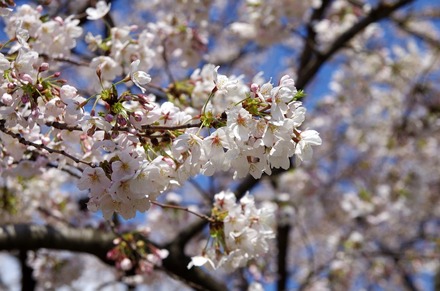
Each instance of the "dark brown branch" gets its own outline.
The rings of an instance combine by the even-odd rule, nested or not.
[[[326,11],[330,4],[331,4],[332,0],[324,0],[318,9],[314,9],[310,19],[307,25],[307,36],[304,43],[304,47],[300,58],[299,72],[301,72],[304,67],[309,63],[314,53],[316,53],[315,46],[316,48],[316,33],[314,29],[314,23],[319,20],[322,19]]]
[[[168,257],[163,260],[163,267],[168,270],[181,279],[187,284],[196,290],[204,290],[221,291],[228,290],[225,284],[217,281],[210,276],[199,268],[194,267],[190,269],[187,268],[188,263],[190,262],[190,258],[184,254],[181,247],[178,244],[172,243],[166,246],[170,253]]]
[[[144,130],[175,130],[193,128],[199,127],[203,124],[200,122],[193,124],[186,124],[173,126],[157,125],[146,125],[142,126],[143,131]],[[45,125],[51,127],[63,130],[78,131],[82,131],[82,128],[81,128],[77,126],[70,126],[64,123],[56,122],[46,122]],[[130,129],[126,127],[120,127],[122,128],[117,128],[118,131],[130,131]],[[97,131],[101,130],[103,129],[97,129]]]
[[[142,126],[142,129],[149,130],[174,130],[192,128],[199,127],[203,124],[200,122],[199,123],[193,124],[187,124],[172,126],[168,126],[162,125],[164,126],[154,125],[148,125]]]
[[[401,273],[403,281],[404,282],[407,289],[413,291],[417,291],[418,289],[414,283],[412,278],[410,274],[406,271],[401,261],[402,257],[402,251],[396,252],[393,251],[384,245],[382,244],[379,246],[382,254],[389,257],[393,259],[393,261],[398,271]]]
[[[111,231],[105,232],[90,228],[58,227],[60,228],[47,225],[23,224],[8,224],[0,226],[0,250],[19,250],[23,251],[30,250],[35,250],[43,248],[58,250],[63,250],[88,253],[96,256],[106,263],[112,264],[107,258],[107,252],[114,247],[113,241],[117,236]],[[174,244],[170,244],[164,247],[169,250],[170,254],[163,262],[163,266],[166,272],[177,278],[197,290],[227,290],[226,286],[222,283],[215,280],[199,268],[187,269],[187,265],[190,261],[190,258],[184,254],[179,245]],[[164,248],[159,245],[158,248]]]
[[[373,23],[377,22],[390,16],[394,12],[400,8],[415,1],[413,0],[401,0],[391,4],[382,3],[373,9],[371,11],[368,15],[355,24],[349,29],[338,37],[326,51],[318,55],[313,59],[309,61],[307,65],[302,70],[298,72],[298,77],[296,84],[299,89],[304,89],[314,77],[325,62],[333,56],[336,52],[342,48],[353,38],[361,32],[368,26]]]
[[[64,123],[58,122],[46,122],[45,125],[49,127],[51,127],[62,130],[77,131],[81,131],[82,129],[81,127],[77,126],[70,126]]]
[[[287,264],[288,247],[289,239],[289,235],[291,227],[288,223],[284,225],[278,225],[277,230],[277,235],[276,240],[277,238],[278,258],[278,262],[277,276],[278,274],[277,283],[277,290],[280,291],[287,290],[288,275]]]
[[[425,42],[430,45],[436,49],[440,49],[440,39],[437,39],[429,35],[415,30],[410,27],[407,22],[408,21],[408,17],[393,17],[392,19],[397,26],[402,30],[407,33]]]
[[[21,275],[22,273],[21,283],[22,287],[21,290],[26,291],[30,291],[35,290],[36,284],[36,282],[33,276],[33,270],[29,265],[28,267],[27,260],[28,258],[27,251],[23,250],[22,249],[19,253],[18,257],[20,262],[21,268]]]
[[[109,232],[105,232],[84,228],[72,228],[68,227],[56,228],[52,226],[45,225],[23,224],[10,224],[0,226],[0,250],[35,250],[45,248],[59,250],[67,250],[77,252],[91,253],[107,263],[106,254],[113,246],[114,233]]]

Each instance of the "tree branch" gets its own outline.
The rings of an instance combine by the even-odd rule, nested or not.
[[[409,26],[407,22],[408,20],[408,16],[404,16],[406,17],[393,17],[392,19],[397,26],[399,28],[408,34],[409,34],[427,43],[433,47],[438,49],[439,47],[440,49],[440,39],[437,39],[430,35],[422,32],[420,31],[415,30]]]
[[[402,257],[401,256],[402,251],[396,252],[394,252],[383,244],[379,244],[380,249],[382,254],[391,258],[393,261],[398,271],[401,273],[403,282],[405,283],[405,287],[409,290],[413,291],[417,291],[418,289],[412,279],[411,274],[407,272],[401,261]]]
[[[277,276],[278,274],[277,283],[277,290],[280,291],[287,290],[288,275],[287,264],[287,260],[289,240],[289,234],[292,227],[288,224],[280,224],[277,228],[277,235],[276,240],[277,238],[278,258],[278,263]]]
[[[18,250],[22,251],[31,250],[35,250],[43,248],[87,253],[92,254],[109,264],[114,264],[107,259],[107,252],[114,247],[113,241],[117,236],[112,232],[106,232],[90,228],[84,228],[62,227],[58,228],[48,225],[22,224],[9,224],[0,226],[0,250]],[[190,258],[184,254],[180,245],[174,244],[170,244],[164,247],[158,246],[158,248],[167,248],[169,251],[169,255],[163,262],[164,271],[182,281],[197,290],[217,290],[222,291],[227,289],[223,283],[217,281],[199,268],[187,269],[187,265],[190,261]]]
[[[32,268],[28,266],[27,262],[28,256],[27,252],[23,250],[22,249],[19,253],[18,257],[20,262],[21,268],[22,277],[21,282],[22,286],[22,290],[25,290],[30,291],[35,290],[36,285],[36,281],[32,275],[33,274],[33,270]]]
[[[334,55],[337,51],[343,47],[353,38],[371,24],[379,21],[387,17],[400,8],[415,1],[413,0],[401,0],[391,4],[383,2],[373,9],[371,11],[366,17],[362,19],[345,32],[338,37],[328,49],[328,50],[310,60],[307,65],[304,66],[303,70],[299,71],[296,83],[297,88],[304,89],[317,73],[326,61]],[[306,45],[304,49],[308,49]]]
[[[190,258],[183,253],[181,246],[173,242],[165,247],[169,250],[169,256],[162,261],[164,268],[171,272],[188,285],[197,290],[202,290],[223,291],[228,289],[225,284],[217,281],[199,268],[194,267],[190,269],[187,268],[188,263],[190,262]]]
[[[22,224],[9,224],[0,226],[0,250],[36,250],[41,248],[45,248],[59,250],[67,250],[77,252],[81,252],[93,254],[105,262],[109,262],[106,257],[107,252],[113,247],[114,234],[110,232],[104,232],[93,229],[81,228],[74,228],[66,227],[58,228],[48,225]]]
[[[326,0],[322,2],[321,7],[314,9],[310,19],[307,25],[307,37],[304,42],[304,48],[300,57],[299,60],[300,63],[298,71],[301,72],[304,67],[309,63],[312,57],[315,52],[316,42],[316,33],[313,26],[315,21],[322,19],[326,11],[330,4],[331,4],[332,0]]]

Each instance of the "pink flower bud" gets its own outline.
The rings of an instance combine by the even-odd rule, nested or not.
[[[259,85],[255,83],[252,83],[250,88],[251,90],[251,92],[256,93],[259,89]]]
[[[114,119],[113,115],[109,114],[108,113],[105,117],[105,120],[108,122],[112,122]]]
[[[120,114],[118,114],[117,116],[117,120],[116,118],[118,124],[122,126],[125,126],[127,123],[126,119]]]
[[[59,16],[58,16],[54,18],[54,22],[55,21],[61,25],[61,26],[64,25],[64,20]]]
[[[121,269],[126,271],[131,269],[133,266],[133,265],[130,259],[126,258],[124,258],[119,264]]]
[[[22,80],[29,83],[33,83],[33,81],[32,77],[28,74],[24,74],[19,78]]]
[[[45,62],[41,64],[38,70],[40,71],[38,72],[43,72],[48,70],[49,68],[49,64]]]
[[[116,139],[119,135],[120,134],[116,131],[113,131],[111,134],[111,138],[114,139]]]
[[[113,250],[108,251],[106,255],[107,257],[107,259],[114,260],[119,256],[118,251],[115,249],[111,249]]]
[[[8,94],[9,93],[4,93],[6,94],[3,94],[1,98],[1,102],[8,106],[9,104],[10,106],[13,102],[13,100],[12,95]]]
[[[141,122],[142,120],[142,116],[140,114],[136,113],[133,115],[136,122]]]
[[[26,94],[24,95],[22,95],[21,98],[22,103],[28,103],[30,100],[29,96]]]

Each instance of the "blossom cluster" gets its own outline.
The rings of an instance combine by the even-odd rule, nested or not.
[[[290,165],[289,158],[296,154],[298,161],[310,159],[312,145],[319,145],[321,141],[317,132],[312,130],[301,131],[297,128],[304,120],[305,110],[295,98],[296,91],[292,78],[284,76],[277,87],[268,82],[260,86],[252,83],[248,92],[241,96],[242,102],[231,106],[219,115],[215,115],[204,106],[200,118],[202,122],[193,128],[189,122],[194,118],[168,101],[160,105],[151,101],[147,105],[123,104],[122,108],[131,107],[132,112],[127,114],[131,117],[122,120],[125,127],[132,127],[130,131],[148,129],[165,129],[166,137],[144,140],[144,135],[124,135],[124,139],[129,139],[127,146],[122,148],[119,141],[121,136],[103,141],[112,153],[107,157],[107,161],[98,167],[87,166],[77,186],[82,190],[90,189],[91,200],[88,205],[94,210],[101,209],[107,219],[114,211],[128,218],[134,216],[136,210],[143,211],[149,208],[150,201],[155,200],[159,194],[175,185],[180,185],[189,178],[198,174],[212,175],[220,171],[232,170],[234,178],[241,178],[249,174],[259,179],[263,173],[271,174],[272,168],[280,168],[287,169]],[[238,93],[235,88],[219,86],[215,68],[212,72],[214,76],[211,85],[211,98],[216,98],[213,93],[223,90],[225,95]]]
[[[269,246],[269,240],[275,238],[274,227],[274,220],[276,208],[275,204],[268,202],[261,208],[257,208],[253,197],[247,194],[237,203],[235,194],[229,191],[223,191],[215,195],[212,215],[214,219],[210,226],[210,230],[212,243],[206,247],[201,256],[194,256],[188,266],[189,267],[206,265],[214,269],[222,267],[226,270],[234,270],[240,267],[244,267],[249,261],[267,253]]]
[[[18,42],[11,48],[11,52],[16,51],[23,46],[30,47],[41,54],[49,55],[52,57],[65,57],[70,55],[70,50],[76,46],[76,40],[83,34],[83,29],[79,26],[80,21],[72,16],[66,18],[56,17],[43,22],[42,8],[40,5],[36,9],[29,5],[26,4],[18,6],[16,11],[9,16],[4,18],[6,25],[5,30],[10,39],[17,38]]]
[[[215,93],[221,91],[225,97],[243,100],[232,105],[220,114],[214,114],[203,106],[199,124],[194,122],[194,117],[170,102],[157,103],[153,95],[117,95],[113,88],[106,88],[96,98],[103,106],[99,114],[85,111],[86,99],[78,95],[76,88],[66,85],[38,96],[43,90],[36,92],[39,87],[54,86],[37,77],[43,65],[36,72],[31,65],[38,61],[37,52],[20,50],[17,58],[6,71],[10,72],[9,89],[2,96],[3,105],[0,114],[6,126],[16,133],[3,138],[5,143],[20,132],[21,136],[32,135],[37,145],[57,148],[73,156],[87,165],[82,171],[82,176],[78,183],[79,190],[90,190],[89,209],[102,210],[107,219],[116,211],[126,218],[133,217],[136,211],[146,211],[150,201],[156,199],[157,195],[175,185],[181,184],[190,177],[198,174],[211,175],[219,171],[233,170],[235,178],[241,178],[249,173],[258,179],[264,173],[270,174],[273,167],[287,169],[290,165],[289,158],[296,153],[299,160],[310,159],[311,145],[319,145],[321,141],[317,132],[310,130],[302,131],[298,129],[305,117],[305,110],[295,98],[297,92],[290,77],[284,76],[276,87],[269,82],[262,85],[252,84],[247,92],[236,91],[235,84],[222,75],[223,82],[219,82],[216,68],[212,69],[211,95],[206,99],[207,104]],[[144,72],[138,70],[134,61],[129,79],[142,88],[151,78]],[[26,73],[17,72],[17,64],[23,59],[29,67],[27,72],[36,76],[28,78]],[[61,125],[65,128],[54,128],[52,134],[43,134],[41,129],[49,123]],[[17,140],[5,148],[12,154],[21,148],[16,146]],[[35,95],[31,99],[27,92]],[[75,144],[83,145],[80,150]]]
[[[56,167],[79,176],[77,185],[80,190],[88,190],[90,199],[88,205],[90,210],[101,210],[107,220],[116,212],[127,219],[135,216],[136,211],[146,211],[159,194],[182,184],[189,178],[199,174],[210,176],[222,171],[232,171],[234,179],[242,178],[249,174],[259,179],[264,173],[270,175],[273,168],[290,168],[290,157],[295,155],[298,162],[310,159],[313,146],[322,144],[317,131],[299,129],[305,118],[305,109],[298,100],[303,94],[295,88],[294,80],[285,74],[276,85],[269,82],[264,83],[257,78],[249,85],[244,84],[241,77],[227,76],[218,73],[219,67],[209,64],[193,73],[190,79],[180,82],[186,85],[185,89],[176,89],[179,83],[175,82],[165,91],[169,101],[157,100],[157,96],[146,93],[152,78],[142,67],[150,43],[131,42],[128,31],[112,31],[109,56],[102,56],[92,59],[101,87],[95,94],[87,98],[80,95],[78,89],[59,78],[59,73],[50,74],[50,66],[42,58],[42,54],[66,55],[55,51],[45,51],[39,43],[44,37],[45,26],[52,20],[42,21],[41,11],[24,5],[5,19],[16,55],[0,56],[2,79],[0,105],[0,139],[4,149],[2,165],[7,175],[18,176],[24,173],[29,177],[40,175],[44,166]],[[53,35],[66,35],[66,48],[75,46],[74,37],[81,32],[71,28],[78,22],[65,20],[58,26],[74,33],[57,30]],[[88,12],[89,17],[98,18],[108,13],[109,6],[101,6]],[[116,85],[124,83],[129,89],[132,83],[141,89],[141,94],[129,90],[119,93]],[[21,26],[26,11],[35,16],[35,20]],[[18,23],[14,35],[12,23]],[[19,38],[18,34],[32,36]]]
[[[155,266],[161,266],[162,262],[169,254],[168,250],[164,249],[159,249],[152,244],[145,241],[145,235],[148,234],[148,230],[144,230],[144,231],[129,233],[122,235],[121,238],[117,238],[112,242],[116,245],[111,250],[107,252],[107,259],[115,262],[116,268],[125,271],[132,270],[140,274],[151,274]]]

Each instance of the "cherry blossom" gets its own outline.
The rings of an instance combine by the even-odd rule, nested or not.
[[[80,190],[91,189],[92,192],[98,192],[108,188],[110,185],[110,179],[107,178],[102,168],[95,168],[87,167],[83,172],[82,178],[79,180],[77,185]]]
[[[96,8],[94,8],[90,7],[86,9],[87,17],[87,19],[91,20],[95,20],[99,19],[103,17],[110,11],[111,7],[111,3],[108,3],[107,5],[106,1],[98,1],[96,4]]]
[[[137,60],[133,62],[132,61],[130,75],[131,79],[135,84],[137,86],[141,89],[144,94],[146,90],[144,86],[150,82],[151,82],[151,78],[150,75],[143,71],[139,71],[138,69],[139,63],[140,65],[140,60]]]
[[[295,149],[295,153],[297,158],[302,161],[306,161],[310,160],[313,152],[311,145],[315,146],[323,144],[322,143],[321,139],[319,136],[318,132],[313,130],[307,130],[300,133],[300,140],[297,145]]]
[[[203,256],[194,256],[187,267],[202,266],[208,263],[214,269],[222,267],[229,271],[243,266],[250,260],[267,252],[269,247],[268,240],[273,239],[274,235],[273,229],[275,206],[268,207],[264,209],[257,209],[253,197],[246,195],[242,198],[239,203],[236,203],[236,196],[231,192],[227,191],[216,194],[214,198],[213,216],[222,221],[222,228],[218,228],[217,221],[212,222],[211,232],[213,242],[211,244],[217,248],[215,252],[211,249],[205,250]],[[225,253],[218,253],[219,244]]]

